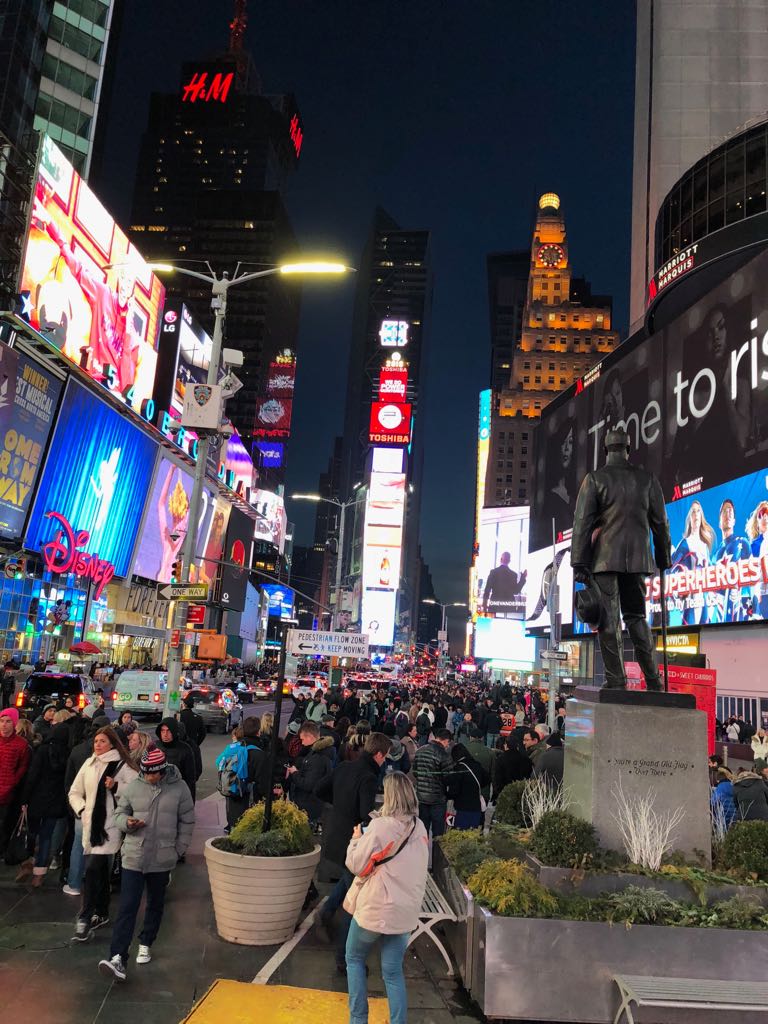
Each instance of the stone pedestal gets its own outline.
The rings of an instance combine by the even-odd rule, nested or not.
[[[709,864],[711,847],[706,713],[696,710],[692,695],[577,688],[575,699],[568,702],[565,755],[564,785],[570,792],[572,813],[594,824],[601,846],[624,853],[624,846],[614,815],[618,807],[614,793],[620,782],[625,797],[645,796],[651,790],[654,794],[657,814],[684,808],[685,815],[675,831],[672,849],[696,860],[703,854]]]

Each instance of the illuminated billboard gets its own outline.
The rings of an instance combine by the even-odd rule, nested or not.
[[[293,617],[295,593],[290,587],[279,584],[262,584],[261,589],[263,593],[267,595],[269,603],[268,608],[268,616],[290,621]]]
[[[294,353],[290,349],[286,349],[276,355],[269,365],[265,394],[258,400],[254,430],[254,436],[261,438],[287,438],[290,434],[293,397],[295,384],[296,360]]]
[[[525,624],[519,620],[492,618],[480,616],[475,623],[474,657],[521,664],[531,667],[536,658],[536,640],[526,636]]]
[[[389,444],[406,445],[410,443],[411,437],[411,403],[398,404],[391,402],[374,402],[371,406],[369,441],[373,444]]]
[[[386,319],[382,321],[379,332],[380,343],[382,347],[391,348],[398,348],[406,346],[408,342],[408,332],[410,324],[406,321]]]
[[[63,384],[23,353],[0,343],[0,462],[0,539],[21,539],[25,519],[42,465],[43,455],[53,423]]]
[[[139,576],[165,584],[171,582],[174,563],[180,560],[189,526],[189,514],[193,483],[192,477],[168,457],[164,456],[160,459],[153,489],[148,501],[144,524],[132,571]],[[215,501],[213,494],[204,487],[195,548],[196,555],[206,554],[206,544],[212,521]],[[202,582],[197,560],[190,567],[190,583]],[[205,569],[206,582],[215,577],[215,569],[212,565],[209,572]],[[217,529],[224,525],[219,520]]]
[[[370,623],[376,624],[369,638],[371,645],[392,646],[394,635],[397,592],[399,588],[402,551],[406,477],[404,473],[390,473],[373,471],[371,477],[365,513],[362,581],[362,614],[363,632],[369,632]]]
[[[37,551],[54,537],[57,527],[49,513],[54,512],[66,518],[75,530],[89,532],[88,549],[114,565],[116,576],[128,574],[136,535],[154,469],[157,445],[146,433],[74,380],[69,380],[27,528],[25,547]]]
[[[140,414],[146,415],[152,399],[157,359],[157,341],[164,291],[162,284],[93,193],[51,140],[45,135],[33,198],[30,227],[22,269],[20,289],[24,317],[74,363]]]
[[[392,402],[401,404],[406,402],[407,398],[408,372],[407,367],[388,365],[381,368],[379,375],[378,398],[380,403]]]
[[[285,444],[281,442],[273,442],[261,441],[254,444],[254,452],[258,452],[258,463],[261,468],[278,468],[283,465]]]
[[[258,514],[255,525],[255,539],[266,541],[276,547],[282,555],[284,550],[287,520],[282,496],[274,492],[258,489],[252,495],[252,504]]]
[[[554,556],[552,546],[528,554],[527,565],[526,602],[526,628],[531,629],[550,628],[550,613],[548,601],[552,582],[556,571],[560,597],[559,610],[563,626],[569,627],[573,617],[573,574],[570,561],[570,541],[556,544]]]
[[[603,441],[609,427],[625,427],[631,439],[630,460],[654,472],[659,478],[672,515],[703,491],[725,495],[727,482],[765,471],[768,466],[768,257],[765,251],[710,289],[705,296],[651,337],[635,336],[606,357],[597,369],[545,409],[536,431],[532,487],[530,547],[539,551],[550,545],[554,518],[557,536],[569,540],[576,497],[583,475],[604,462]],[[718,534],[719,506],[706,509],[707,522]],[[743,534],[745,512],[737,507],[737,523]],[[672,530],[678,544],[682,536],[680,522]]]
[[[529,511],[528,507],[501,507],[497,508],[483,508],[480,512],[480,522],[475,570],[476,588],[472,598],[472,613],[491,617],[524,618],[526,605]]]
[[[220,603],[224,606],[241,612],[245,607],[253,541],[253,521],[238,508],[233,507],[230,513],[224,552],[224,563],[221,576]]]

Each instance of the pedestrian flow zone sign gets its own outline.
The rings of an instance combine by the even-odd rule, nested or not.
[[[368,635],[337,632],[305,631],[294,629],[290,629],[287,635],[287,653],[295,655],[318,655],[328,657],[346,657],[367,660],[369,653]]]

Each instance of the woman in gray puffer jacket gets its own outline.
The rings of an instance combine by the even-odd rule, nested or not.
[[[126,834],[122,849],[122,871],[120,905],[111,941],[110,958],[100,961],[99,968],[102,973],[121,981],[125,980],[128,954],[143,893],[146,885],[147,897],[143,927],[140,936],[136,964],[147,964],[151,959],[150,949],[159,931],[170,872],[185,852],[191,840],[195,817],[194,804],[188,787],[177,768],[168,762],[162,749],[154,747],[146,750],[142,757],[139,777],[121,790],[114,818],[117,828]]]

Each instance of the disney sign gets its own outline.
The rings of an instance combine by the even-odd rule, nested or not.
[[[112,563],[100,559],[96,553],[88,554],[83,551],[90,539],[90,533],[86,531],[75,531],[68,520],[61,513],[50,511],[45,517],[57,520],[61,527],[56,533],[53,539],[42,546],[42,556],[46,570],[52,573],[61,574],[73,573],[77,576],[92,580],[95,586],[94,596],[98,600],[107,585],[115,575],[115,567]]]

